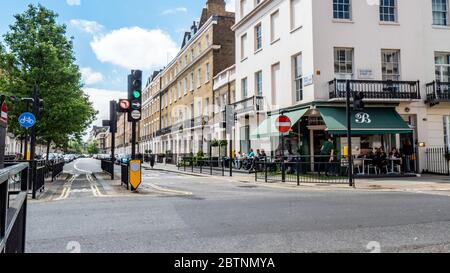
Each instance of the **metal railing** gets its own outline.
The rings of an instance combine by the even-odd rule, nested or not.
[[[304,156],[306,157],[294,157],[288,160],[272,159],[254,160],[252,168],[255,173],[255,181],[263,181],[267,183],[272,182],[294,182],[299,185],[302,183],[315,183],[338,184],[348,184],[348,161],[344,160],[336,160],[330,163],[328,156],[314,156],[314,163],[310,157]]]
[[[434,81],[432,82],[427,84],[426,87],[426,97],[427,95],[426,101],[429,103],[437,103],[441,101],[450,101],[450,82],[444,82]]]
[[[426,173],[444,175],[450,175],[450,152],[447,148],[441,147],[443,148],[429,148],[426,150],[427,160],[427,166]]]
[[[25,163],[20,163],[0,170],[0,253],[25,253],[26,228],[27,202],[29,174],[29,164]],[[20,189],[10,190],[9,184],[15,184],[18,178],[20,181]]]
[[[101,167],[102,171],[103,171],[111,175],[115,174],[114,173],[114,162],[110,160],[101,160]]]
[[[263,96],[252,96],[254,97],[247,98],[243,100],[236,102],[232,104],[235,108],[236,115],[237,114],[242,114],[251,112],[255,112],[264,111],[264,103],[265,101]]]
[[[191,156],[181,156],[178,162],[177,166],[180,171],[204,174],[214,175],[225,176],[229,175],[230,161],[228,157],[215,157],[205,156],[201,157]]]
[[[366,99],[381,99],[414,100],[420,99],[420,81],[394,81],[360,80],[348,80],[350,87],[352,93],[363,92]],[[346,90],[347,80],[341,80],[335,79],[329,82],[329,99],[346,99]]]
[[[129,165],[127,164],[121,164],[121,186],[125,185],[127,189],[128,191],[129,189]]]
[[[63,173],[65,162],[63,161],[59,161],[61,162],[54,162],[51,166],[50,164],[50,168],[52,175],[52,182],[56,178],[61,174]]]

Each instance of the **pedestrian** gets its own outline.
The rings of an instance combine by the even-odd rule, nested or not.
[[[335,149],[333,139],[329,136],[326,141],[323,144],[320,151],[320,158],[319,160],[321,164],[319,166],[319,177],[322,171],[324,171],[326,176],[330,175],[329,174],[329,171],[332,170],[331,166],[334,160],[335,153]]]

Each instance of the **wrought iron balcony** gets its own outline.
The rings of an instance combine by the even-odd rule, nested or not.
[[[172,127],[168,127],[164,128],[160,130],[157,131],[156,135],[157,137],[166,135],[171,133],[172,131]]]
[[[366,80],[339,80],[335,79],[329,82],[329,95],[330,99],[346,99],[346,94],[347,82],[349,82],[352,94],[359,92],[363,92],[366,99],[381,100],[416,100],[420,99],[420,81],[388,81]]]
[[[265,100],[264,97],[260,96],[255,96],[248,98],[232,104],[235,108],[236,114],[243,114],[247,113],[264,111],[264,104]]]
[[[426,94],[427,96],[426,101],[432,105],[440,104],[438,103],[441,102],[450,102],[450,82],[444,82],[434,81],[432,82],[427,84],[426,87]]]

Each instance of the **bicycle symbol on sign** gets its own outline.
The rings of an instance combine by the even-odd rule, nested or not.
[[[32,127],[36,124],[36,120],[35,116],[31,113],[23,113],[19,118],[19,122],[21,126],[28,129],[28,128]]]

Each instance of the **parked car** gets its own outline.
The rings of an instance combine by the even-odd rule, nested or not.
[[[130,154],[126,154],[125,156],[121,158],[121,163],[124,164],[128,164],[131,159],[131,155]]]

